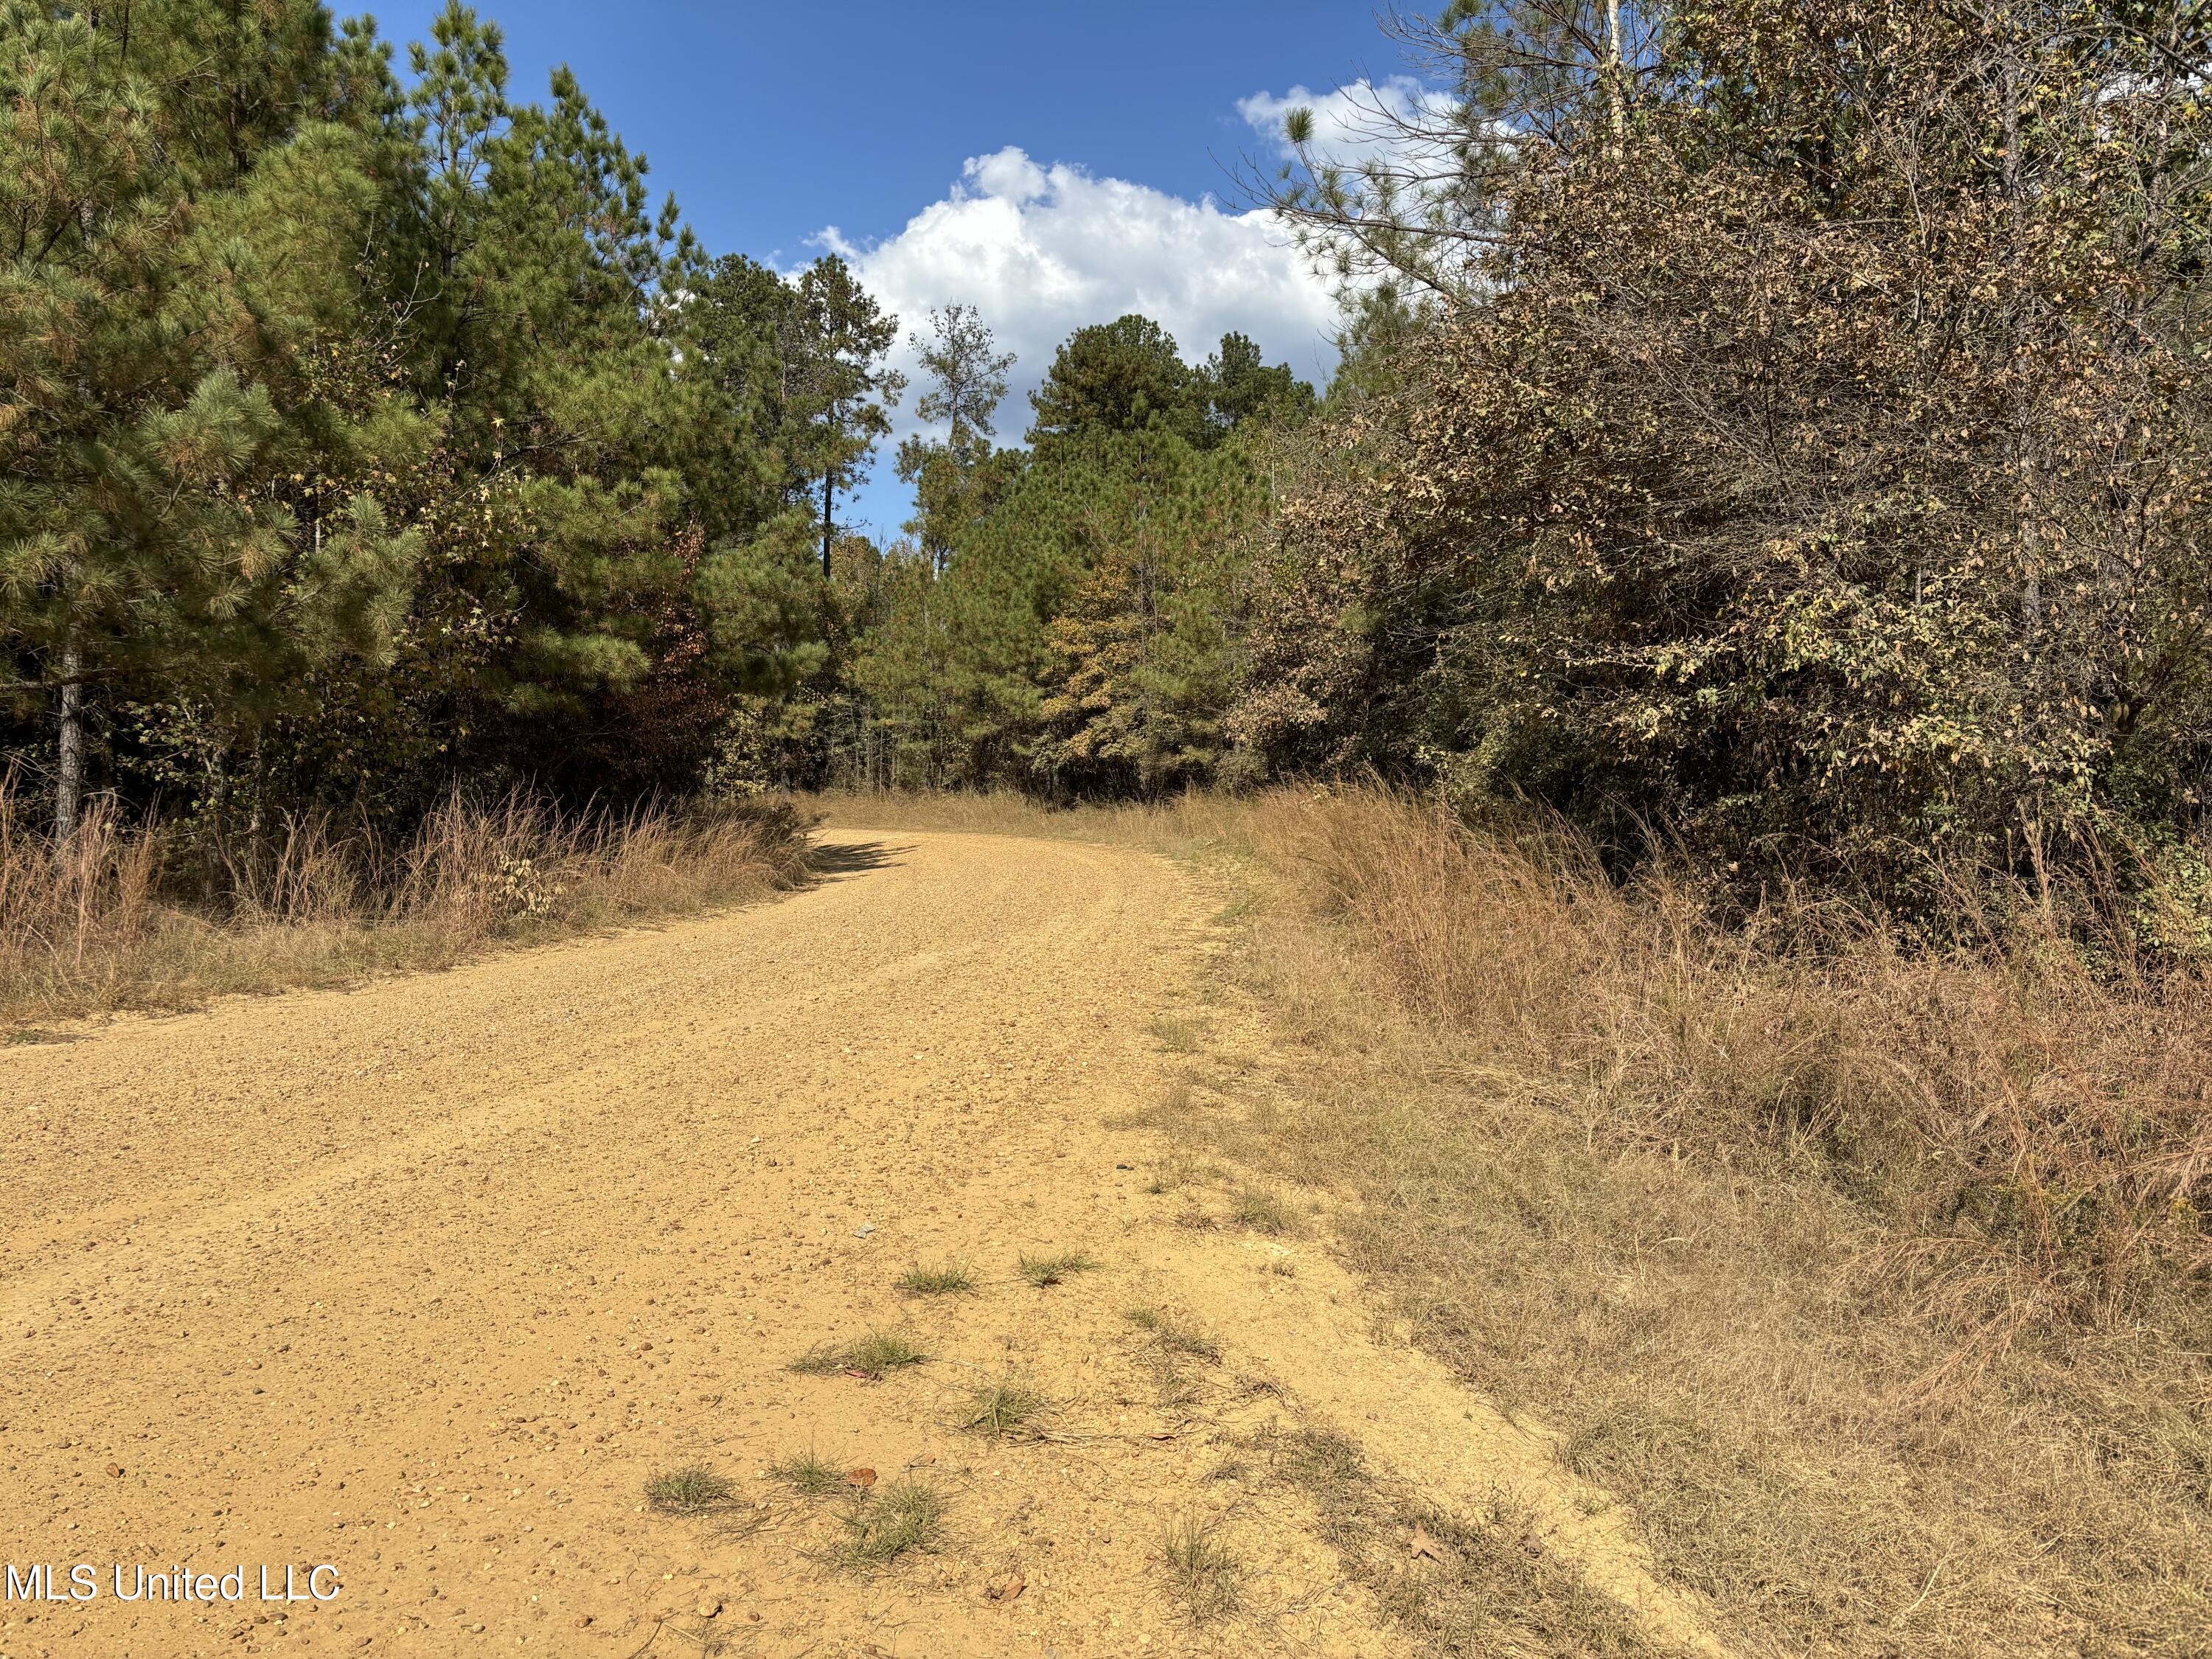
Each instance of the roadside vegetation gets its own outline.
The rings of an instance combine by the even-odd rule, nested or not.
[[[131,828],[100,804],[61,848],[22,822],[16,796],[0,787],[0,1026],[34,1041],[37,1022],[128,1009],[177,1010],[219,994],[345,984],[379,972],[445,968],[494,949],[759,898],[804,878],[807,854],[799,819],[775,804],[574,810],[518,795],[489,803],[457,795],[431,812],[411,836],[389,837],[372,822],[319,814],[189,857],[161,826]]]
[[[2197,981],[2130,978],[2057,939],[2033,906],[1974,942],[1905,951],[1877,919],[1784,899],[1738,927],[1707,921],[1693,886],[1657,872],[1626,890],[1608,881],[1587,848],[1555,835],[1473,830],[1431,804],[1370,795],[1258,811],[1253,832],[1281,896],[1248,935],[1247,983],[1299,1039],[1275,1110],[1190,1126],[1257,1164],[1358,1199],[1341,1225],[1349,1259],[1393,1291],[1418,1340],[1494,1398],[1558,1431],[1562,1460],[1629,1507],[1664,1571],[1713,1599],[1727,1630],[1749,1643],[1837,1653],[2180,1650],[2212,1607],[2207,1557],[2206,1237],[2194,1185],[2209,1127],[2198,1091],[2212,1003]]]
[[[1184,857],[1222,892],[1232,963],[1202,996],[1260,1014],[1273,1043],[1170,1055],[1187,1079],[1155,1115],[1183,1165],[1210,1158],[1249,1173],[1236,1201],[1282,1182],[1333,1195],[1328,1242],[1389,1297],[1417,1342],[1515,1414],[1555,1432],[1561,1461],[1623,1505],[1664,1573],[1711,1601],[1724,1633],[1750,1647],[1852,1654],[2183,1651],[2212,1606],[2203,1333],[2212,1323],[2205,1235],[2191,1196],[2208,1128],[2198,1092],[2212,1031],[2212,993],[2192,974],[2129,972],[2077,942],[2082,921],[2021,895],[1943,946],[1901,945],[1894,919],[1784,893],[1753,916],[1716,920],[1712,887],[1658,866],[1626,884],[1557,823],[1470,823],[1435,799],[1362,789],[1052,812],[1018,800],[890,797],[832,802],[833,822],[1087,838]],[[1495,1579],[1464,1550],[1465,1607],[1430,1607],[1438,1640],[1528,1575]],[[1128,1315],[1169,1360],[1206,1346],[1154,1309]]]
[[[1139,314],[1075,329],[1044,368],[1018,447],[997,441],[1012,364],[971,307],[888,318],[834,256],[792,275],[702,248],[565,70],[535,103],[512,90],[497,29],[456,3],[408,57],[304,1],[162,0],[115,29],[83,8],[15,6],[0,38],[0,162],[15,200],[0,368],[0,1020],[33,1020],[447,963],[495,944],[739,900],[804,875],[801,796],[854,823],[1089,838],[1191,857],[1219,888],[1236,966],[1208,989],[1279,1036],[1255,1055],[1213,1008],[1158,1020],[1175,1169],[1224,1164],[1227,1221],[1267,1237],[1314,1229],[1290,1188],[1330,1193],[1329,1242],[1394,1297],[1418,1342],[1499,1401],[1555,1429],[1563,1462],[1627,1507],[1658,1564],[1752,1651],[2180,1654],[2212,1628],[2212,21],[2195,5],[1462,0],[1398,22],[1434,96],[1376,101],[1358,144],[1327,112],[1292,109],[1251,188],[1343,285],[1339,368],[1314,388],[1238,332],[1187,345]],[[837,517],[906,388],[889,356],[905,330],[927,380],[896,465],[916,494],[904,537],[878,546]],[[869,1568],[933,1544],[938,1496],[899,1482],[855,1508],[843,1559]],[[1162,1547],[1194,1618],[1234,1600],[1237,1567],[1194,1519]],[[879,1333],[796,1362],[874,1381],[925,1356]],[[1211,1339],[1139,1317],[1168,1392]],[[1076,1255],[1016,1263],[1039,1291],[1097,1265]],[[910,1270],[912,1296],[973,1288],[958,1263]],[[1403,1509],[1370,1492],[1344,1525]]]

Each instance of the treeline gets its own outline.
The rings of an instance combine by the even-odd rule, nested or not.
[[[972,309],[888,318],[833,258],[793,279],[738,257],[708,259],[565,72],[541,106],[511,97],[495,31],[455,5],[398,76],[387,47],[309,4],[163,1],[102,11],[18,3],[5,11],[9,204],[0,599],[10,662],[5,744],[65,823],[88,779],[138,808],[234,825],[317,803],[416,815],[458,779],[609,796],[867,781],[1100,797],[1360,771],[1555,809],[1625,860],[1663,844],[1743,884],[1806,878],[1929,909],[1964,866],[2038,879],[2069,864],[2112,889],[2212,896],[2198,838],[2212,739],[2205,672],[2207,33],[2195,9],[2020,0],[1911,7],[1460,0],[1411,33],[1445,96],[1376,103],[1357,164],[1337,162],[1313,113],[1291,116],[1291,167],[1255,185],[1345,280],[1342,367],[1321,397],[1234,333],[1198,363],[1141,316],[1081,329],[1059,349],[1017,447],[998,440],[1010,364]],[[902,329],[921,337],[925,435],[896,452],[917,516],[890,548],[844,533],[837,515],[905,387],[884,364]]]
[[[1019,787],[1054,799],[1131,797],[1215,782],[1235,769],[1227,721],[1241,690],[1255,548],[1269,516],[1276,446],[1312,415],[1313,390],[1234,332],[1203,363],[1188,364],[1158,324],[1136,314],[1077,331],[1060,348],[1036,394],[1026,451],[990,450],[957,430],[941,444],[909,446],[902,465],[922,483],[913,530],[923,554],[878,564],[850,680],[881,736],[871,758],[878,781],[927,787]]]
[[[321,807],[416,821],[458,782],[621,798],[696,787],[737,696],[799,684],[823,662],[827,522],[882,426],[892,328],[836,258],[790,279],[738,256],[710,260],[566,70],[539,103],[514,96],[497,28],[455,3],[398,76],[391,46],[303,1],[149,0],[104,8],[10,2],[0,14],[0,234],[8,244],[0,331],[0,633],[7,651],[0,740],[65,836],[89,787],[210,836]]]
[[[1336,164],[1311,112],[1289,118],[1294,165],[1258,187],[1346,281],[1343,367],[1316,406],[1281,372],[1249,406],[1207,388],[1259,370],[1241,341],[1189,369],[1139,318],[1079,334],[1052,368],[1024,462],[976,467],[934,561],[892,568],[850,678],[888,733],[889,774],[918,783],[1012,782],[1054,795],[1146,793],[1204,782],[1368,772],[1443,787],[1460,802],[1536,801],[1626,861],[1664,848],[1756,892],[1778,878],[1841,887],[1911,911],[1942,910],[1968,870],[2041,884],[2071,868],[2164,945],[2198,948],[2212,874],[2200,844],[2212,739],[2207,654],[2207,32],[2197,9],[2014,1],[1891,10],[1750,3],[1618,7],[1577,0],[1458,3],[1410,34],[1451,95],[1409,106],[1376,98],[1358,165]]]
[[[1261,434],[1304,419],[1313,394],[1234,333],[1200,365],[1142,317],[1079,331],[1060,351],[1022,449],[995,441],[1010,364],[975,311],[957,304],[933,317],[916,412],[931,429],[896,455],[918,499],[911,539],[883,550],[843,529],[838,508],[887,436],[905,383],[887,364],[901,331],[834,256],[791,276],[738,255],[709,258],[565,69],[539,103],[513,91],[497,27],[457,3],[407,54],[308,1],[152,0],[112,9],[17,3],[4,11],[0,176],[10,180],[7,305],[0,310],[0,623],[9,658],[0,711],[11,811],[33,799],[66,838],[88,793],[202,844],[255,836],[298,816],[341,812],[404,834],[459,787],[605,802],[872,779],[1123,795],[1210,781],[1227,756],[1255,530],[1267,512]]]
[[[2197,6],[2021,0],[1888,7],[1729,0],[1628,8],[1535,0],[1454,8],[1418,39],[1455,76],[1456,102],[1399,118],[1390,160],[1333,171],[1308,115],[1289,124],[1304,165],[1277,188],[1288,214],[1426,301],[1432,319],[1399,359],[1404,385],[1334,434],[1327,465],[1280,518],[1237,733],[1279,768],[1368,766],[1436,777],[1463,798],[1523,797],[1547,803],[1624,854],[1668,843],[1744,885],[1805,878],[1925,911],[1957,908],[1960,870],[1998,871],[2038,887],[2067,867],[2113,895],[2155,890],[2183,903],[2142,921],[2166,943],[2202,948],[2208,745],[2207,564],[2207,15]]]

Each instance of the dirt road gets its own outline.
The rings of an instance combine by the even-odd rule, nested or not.
[[[1544,1451],[1413,1353],[1376,1344],[1359,1292],[1316,1243],[1190,1224],[1209,1195],[1161,1180],[1158,1139],[1127,1123],[1175,1080],[1157,1022],[1189,1006],[1212,902],[1186,872],[1134,852],[981,836],[842,832],[820,885],[746,912],[511,955],[453,972],[112,1024],[0,1052],[8,1214],[0,1233],[0,1531],[18,1577],[0,1608],[0,1653],[161,1656],[253,1652],[860,1655],[1267,1653],[1374,1656],[1406,1650],[1322,1536],[1310,1497],[1267,1474],[1265,1449],[1302,1425],[1335,1425],[1388,1468],[1413,1462],[1444,1504],[1548,1480]],[[936,1547],[878,1565],[839,1560],[886,1491],[909,1480],[943,1504]],[[1626,1552],[1559,1508],[1554,1546],[1676,1634],[1688,1628]],[[874,1331],[900,1333],[927,1357],[878,1379],[793,1370],[801,1355]],[[690,1464],[726,1475],[735,1492],[696,1516],[649,1508],[647,1481]],[[977,1389],[1026,1389],[1042,1408],[1006,1438],[969,1427]],[[808,1454],[876,1480],[809,1497],[768,1471]],[[973,1291],[924,1297],[895,1288],[911,1264],[969,1264]],[[1018,1257],[1061,1251],[1097,1261],[1042,1289],[1019,1276]],[[35,1563],[66,1597],[74,1566],[91,1567],[91,1600],[24,1600]],[[1179,1522],[1219,1553],[1178,1568],[1165,1545]],[[1188,1603],[1233,1580],[1237,1608],[1198,1626]]]

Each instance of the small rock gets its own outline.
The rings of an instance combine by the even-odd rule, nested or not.
[[[587,1613],[580,1613],[574,1620],[574,1627],[580,1629],[590,1626],[593,1622],[593,1615]]]
[[[855,1237],[862,1238],[866,1238],[876,1230],[873,1223],[864,1224],[856,1230]]]
[[[694,1609],[696,1615],[702,1619],[712,1619],[718,1615],[722,1608],[722,1602],[716,1598],[700,1601]]]
[[[106,1468],[106,1474],[111,1477],[121,1477],[125,1472],[124,1468],[118,1464],[111,1463]]]

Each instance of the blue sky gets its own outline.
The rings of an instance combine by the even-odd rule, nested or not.
[[[518,95],[542,97],[550,68],[565,61],[714,252],[744,252],[791,269],[830,245],[848,252],[884,301],[915,327],[932,305],[970,301],[1021,357],[1000,435],[1017,438],[1028,420],[1024,392],[1070,328],[1141,308],[1166,324],[1194,360],[1228,327],[1239,327],[1309,375],[1327,372],[1328,298],[1273,226],[1247,213],[1223,167],[1249,155],[1273,160],[1271,121],[1288,96],[1400,69],[1372,9],[1358,0],[1123,0],[1112,6],[994,3],[747,4],[694,0],[510,0],[478,8],[504,27]],[[881,537],[893,534],[908,504],[884,461],[854,515]],[[410,0],[375,9],[385,36],[401,42],[425,36],[442,0]]]

